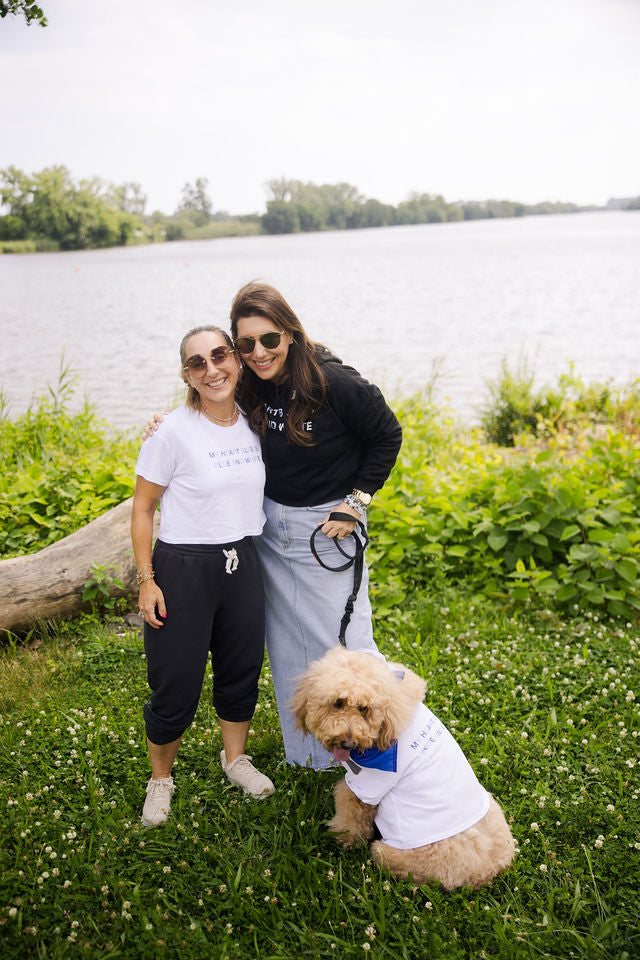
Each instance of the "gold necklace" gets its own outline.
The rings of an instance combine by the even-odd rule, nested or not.
[[[239,411],[238,405],[234,401],[234,410],[232,414],[229,418],[224,418],[216,417],[216,415],[209,412],[206,408],[204,404],[202,404],[201,408],[206,417],[213,422],[217,421],[221,423],[227,423],[231,421],[238,415]]]

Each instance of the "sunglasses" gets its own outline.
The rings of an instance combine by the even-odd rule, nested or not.
[[[255,349],[258,340],[265,349],[275,349],[280,345],[281,338],[285,331],[278,332],[269,332],[257,337],[246,336],[238,338],[235,342],[235,346],[240,353],[244,355],[250,355]]]
[[[213,348],[208,358],[204,358],[198,354],[189,358],[184,365],[182,369],[195,373],[202,373],[207,370],[207,359],[210,359],[215,366],[219,366],[225,362],[235,351],[235,350],[227,346]]]

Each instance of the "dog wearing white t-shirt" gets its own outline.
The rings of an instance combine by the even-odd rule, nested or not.
[[[444,724],[422,703],[427,684],[410,669],[363,651],[350,651],[338,646],[314,663],[298,681],[291,705],[299,728],[315,736],[345,769],[345,777],[335,785],[335,814],[328,826],[345,848],[378,837],[371,845],[372,856],[379,865],[404,878],[411,876],[416,884],[437,880],[449,891],[466,885],[476,888],[488,883],[513,862],[515,843],[500,806],[479,783],[464,754]]]

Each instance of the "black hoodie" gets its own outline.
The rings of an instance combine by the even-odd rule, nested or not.
[[[288,380],[276,385],[269,381],[261,381],[258,389],[267,409],[269,429],[263,442],[263,456],[266,467],[265,496],[287,506],[313,506],[336,500],[340,501],[355,488],[372,494],[383,486],[395,462],[401,445],[402,431],[399,423],[377,386],[368,382],[354,369],[344,364],[326,349],[317,353],[327,384],[325,403],[313,411],[303,427],[313,435],[313,447],[287,442],[284,426],[291,397],[291,386]]]

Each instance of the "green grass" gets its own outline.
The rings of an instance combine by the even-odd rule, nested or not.
[[[436,883],[418,887],[380,872],[364,850],[343,852],[326,832],[336,774],[285,768],[270,677],[266,667],[248,751],[276,783],[277,794],[263,802],[250,801],[223,779],[218,758],[221,742],[210,703],[209,677],[193,727],[186,733],[174,774],[177,786],[171,819],[162,828],[143,830],[138,821],[149,771],[141,709],[148,694],[141,633],[117,621],[108,627],[91,618],[63,624],[36,649],[8,647],[0,660],[1,818],[0,920],[3,958],[262,958],[266,960],[331,957],[430,958],[632,958],[640,954],[638,896],[640,843],[638,757],[638,627],[590,614],[565,622],[545,609],[512,616],[502,607],[452,591],[413,599],[395,633],[378,636],[384,653],[420,671],[428,683],[427,703],[449,724],[482,781],[502,803],[520,847],[514,866],[486,889],[447,894]]]

